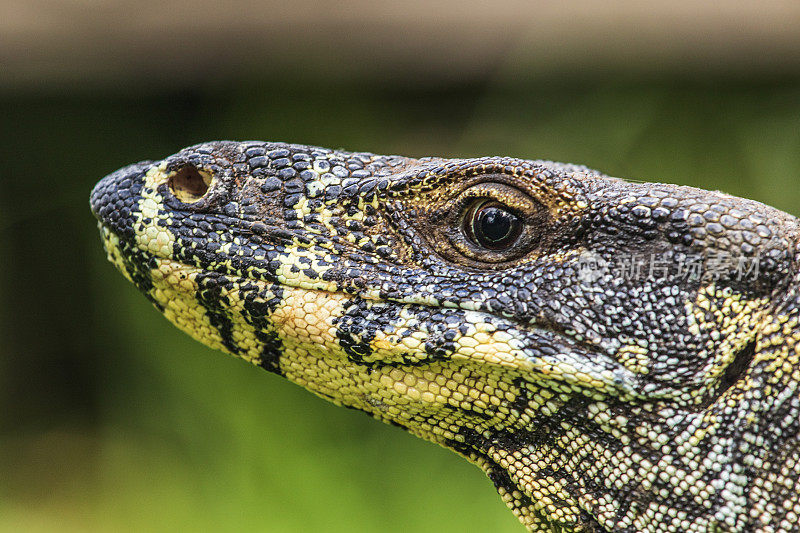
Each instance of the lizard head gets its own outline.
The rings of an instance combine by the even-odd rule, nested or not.
[[[793,286],[798,225],[793,217],[759,203],[686,186],[626,182],[579,166],[507,158],[421,159],[335,151],[314,147],[262,142],[212,142],[191,147],[163,160],[127,166],[101,180],[90,199],[110,261],[174,324],[202,342],[275,372],[334,402],[362,410],[461,453],[487,471],[507,503],[529,528],[642,526],[634,520],[720,524],[728,514],[713,472],[676,496],[675,464],[663,460],[717,432],[720,420],[735,426],[739,411],[729,408],[755,387],[760,340],[776,316],[776,304]],[[677,467],[685,475],[707,457],[699,452]],[[687,509],[680,519],[669,515],[671,497]],[[668,472],[662,487],[647,478]],[[666,491],[668,504],[660,511],[656,500]]]

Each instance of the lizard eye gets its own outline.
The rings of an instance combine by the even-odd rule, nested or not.
[[[548,208],[521,188],[503,182],[507,177],[497,176],[497,181],[489,181],[494,175],[480,176],[481,181],[465,188],[457,195],[438,204],[433,204],[427,212],[423,208],[417,212],[422,227],[438,253],[444,258],[458,264],[474,268],[500,269],[525,256],[549,239],[548,230],[551,225],[551,215]]]
[[[523,225],[519,217],[505,206],[494,200],[479,199],[470,206],[464,215],[464,230],[467,236],[474,244],[487,249],[497,251],[506,250],[515,244],[519,238],[522,231]]]

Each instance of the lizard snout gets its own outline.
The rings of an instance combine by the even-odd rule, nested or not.
[[[133,214],[136,210],[136,204],[139,200],[146,170],[152,165],[152,161],[143,161],[122,168],[108,175],[99,181],[93,189],[90,195],[90,205],[92,213],[102,224],[120,235],[126,235],[133,232]]]

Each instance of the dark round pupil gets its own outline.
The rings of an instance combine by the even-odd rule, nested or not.
[[[494,206],[485,206],[479,208],[475,214],[473,225],[473,233],[478,244],[485,247],[495,249],[501,249],[510,246],[515,240],[519,233],[520,227],[519,219],[515,215],[500,207]]]

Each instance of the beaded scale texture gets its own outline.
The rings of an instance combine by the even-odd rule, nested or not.
[[[792,216],[754,201],[682,186],[625,182],[576,165],[498,157],[469,159],[413,158],[347,152],[284,143],[219,141],[189,147],[161,161],[139,162],[108,175],[92,191],[91,203],[109,260],[175,325],[198,340],[282,376],[335,403],[357,409],[459,453],[485,471],[508,506],[530,531],[717,532],[790,532],[800,528],[800,411],[798,221]],[[618,267],[625,257],[637,258],[638,272]],[[703,269],[678,268],[699,258]]]

